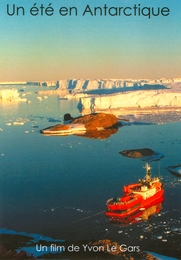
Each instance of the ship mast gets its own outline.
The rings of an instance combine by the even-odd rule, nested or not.
[[[146,174],[145,179],[148,181],[152,180],[151,179],[151,166],[147,163],[146,163],[144,168],[146,169]]]

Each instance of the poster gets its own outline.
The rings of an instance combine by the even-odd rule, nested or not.
[[[180,17],[181,4],[177,1],[115,1],[106,0],[92,1],[43,1],[1,0],[0,5],[0,125],[0,135],[1,139],[0,154],[1,175],[0,180],[0,231],[1,259],[17,259],[117,259],[181,259],[180,235],[181,231],[180,220],[180,143],[181,88]]]

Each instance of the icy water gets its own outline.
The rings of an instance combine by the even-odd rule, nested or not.
[[[120,127],[117,133],[104,140],[98,139],[90,139],[73,135],[64,137],[60,136],[44,136],[39,132],[43,128],[63,122],[63,115],[70,112],[72,116],[78,116],[77,100],[63,100],[56,96],[44,97],[39,101],[35,92],[40,88],[27,86],[22,90],[29,102],[20,102],[0,101],[0,135],[1,139],[0,154],[0,164],[1,168],[0,181],[0,200],[1,204],[0,227],[20,232],[37,233],[55,238],[70,240],[93,239],[111,239],[121,244],[134,245],[139,245],[141,249],[161,253],[175,257],[181,256],[181,246],[180,242],[181,228],[181,211],[180,207],[181,193],[181,179],[169,173],[165,168],[171,165],[177,165],[181,163],[181,137],[180,133],[181,123],[153,124],[136,124]],[[151,162],[153,175],[157,176],[159,168],[165,188],[164,203],[157,206],[157,213],[147,220],[139,221],[137,223],[124,225],[112,223],[105,217],[104,212],[106,208],[106,199],[122,195],[122,185],[137,182],[138,178],[143,178],[145,173],[143,161],[124,157],[119,152],[123,150],[145,148],[145,147],[164,154],[160,162]]]

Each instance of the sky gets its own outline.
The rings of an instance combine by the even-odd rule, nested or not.
[[[174,78],[181,77],[181,1],[171,0],[133,0],[79,0],[75,1],[71,0],[54,0],[50,1],[44,0],[31,1],[19,0],[0,0],[0,82],[5,81],[35,81],[54,80],[74,78],[108,79],[112,78],[133,79],[148,78],[152,79],[157,78]],[[89,5],[91,12],[96,7],[103,8],[106,4],[107,10],[112,7],[111,12],[115,14],[115,9],[118,7],[126,8],[125,13],[133,15],[126,16],[121,8],[121,15],[110,16],[108,12],[101,16],[98,12],[95,16],[88,12],[83,15],[87,5]],[[61,7],[69,8],[74,6],[77,10],[77,15],[73,12],[63,16],[58,12]],[[158,16],[154,16],[150,13],[150,18],[146,15],[149,10],[144,7],[154,8],[154,12],[157,13],[159,8],[160,12]],[[166,6],[170,11],[168,16],[162,16],[161,9]],[[135,16],[134,14],[134,4],[141,9],[145,15],[139,15],[138,8]],[[46,15],[45,10],[49,6],[53,8],[52,15]],[[31,9],[35,5],[38,9],[38,13],[35,9]],[[31,14],[30,10],[35,10]]]

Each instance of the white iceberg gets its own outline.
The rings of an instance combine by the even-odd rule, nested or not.
[[[26,101],[28,100],[24,98],[23,100],[19,95],[19,93],[17,89],[13,88],[9,89],[0,89],[0,99],[4,100],[13,101]]]
[[[79,108],[93,109],[108,109],[113,108],[111,109],[130,108],[140,108],[155,107],[159,108],[166,107],[181,107],[181,92],[162,91],[150,90],[144,90],[140,91],[120,92],[119,93],[107,95],[94,96],[84,97],[80,98],[78,105]]]

